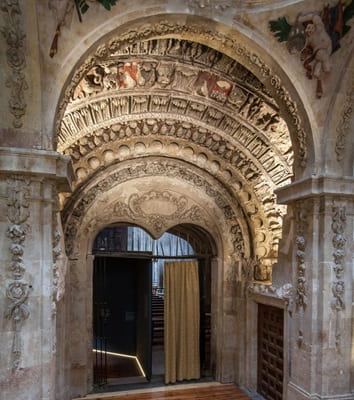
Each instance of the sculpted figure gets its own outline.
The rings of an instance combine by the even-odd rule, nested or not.
[[[307,77],[311,79],[314,77],[317,79],[317,85],[316,94],[319,99],[323,95],[322,83],[323,75],[331,70],[330,56],[332,52],[332,41],[325,28],[325,26],[320,16],[315,14],[309,14],[304,16],[299,16],[298,21],[301,23],[307,23],[305,30],[306,36],[306,43],[301,55],[305,67],[307,71]]]

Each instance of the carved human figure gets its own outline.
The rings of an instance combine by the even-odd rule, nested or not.
[[[304,66],[307,71],[307,76],[311,79],[313,75],[317,80],[317,85],[316,94],[319,99],[323,95],[322,82],[324,74],[329,72],[331,68],[330,57],[332,50],[332,41],[325,28],[325,26],[320,16],[312,13],[311,14],[300,16],[298,18],[298,22],[303,23],[307,23],[305,30],[306,36],[306,42],[304,50],[302,52],[302,58],[304,61]]]

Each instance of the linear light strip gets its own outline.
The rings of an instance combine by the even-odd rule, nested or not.
[[[106,352],[99,350],[95,349],[91,350],[94,352],[101,353],[105,353],[110,355],[117,356],[125,358],[135,359],[142,376],[145,377],[146,377],[146,375],[138,358],[135,356],[130,355],[126,354],[112,352],[106,351]]]

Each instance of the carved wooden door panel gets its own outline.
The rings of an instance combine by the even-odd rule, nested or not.
[[[258,373],[257,390],[266,400],[282,400],[283,386],[283,332],[284,314],[283,310],[278,308],[261,304],[258,304]]]

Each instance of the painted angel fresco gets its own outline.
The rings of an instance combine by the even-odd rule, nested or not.
[[[350,29],[348,22],[354,15],[354,1],[339,0],[337,4],[333,6],[326,5],[321,11],[307,14],[299,14],[294,24],[290,25],[285,17],[281,17],[276,20],[270,21],[269,25],[271,30],[280,42],[286,41],[287,48],[291,54],[299,53],[301,60],[306,71],[306,76],[310,79],[314,78],[317,80],[316,91],[317,98],[321,98],[323,94],[322,79],[331,71],[331,55],[340,48],[340,42],[342,38]]]

